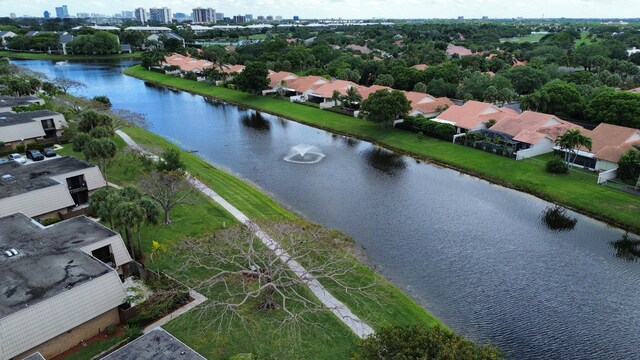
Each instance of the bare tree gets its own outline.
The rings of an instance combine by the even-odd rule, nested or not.
[[[145,114],[139,113],[124,109],[115,109],[110,112],[117,117],[115,123],[115,127],[116,129],[128,126],[136,126],[140,127],[144,129],[148,129],[149,124]],[[123,119],[125,121],[119,121]]]
[[[65,94],[67,94],[69,90],[74,89],[79,89],[86,88],[86,85],[84,83],[74,80],[66,78],[62,78],[58,77],[52,80],[52,82]]]
[[[322,227],[296,221],[261,224],[260,228],[272,238],[277,244],[275,249],[269,249],[253,234],[252,230],[243,225],[234,226],[200,239],[189,239],[181,243],[174,253],[182,257],[180,261],[183,265],[181,271],[206,275],[202,277],[185,276],[188,285],[208,295],[210,300],[200,306],[200,318],[207,319],[209,327],[216,323],[220,327],[227,321],[237,320],[245,322],[251,320],[249,313],[257,311],[273,311],[278,313],[271,317],[259,316],[262,322],[270,319],[281,326],[306,324],[318,326],[316,313],[327,311],[327,307],[310,293],[308,287],[309,281],[314,278],[332,289],[357,301],[363,297],[374,298],[375,280],[352,276],[359,263],[354,258],[352,243],[339,233]],[[307,270],[303,276],[298,276],[289,266],[295,267],[300,264]]]
[[[176,172],[160,172],[154,171],[144,177],[140,184],[140,188],[147,195],[157,202],[164,211],[165,215],[164,224],[171,224],[170,212],[177,204],[186,204],[193,205],[196,199],[195,194],[195,189],[187,182],[182,173]]]

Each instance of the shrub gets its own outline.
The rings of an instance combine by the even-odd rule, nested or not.
[[[107,96],[103,95],[99,96],[95,96],[92,100],[99,103],[103,104],[105,107],[110,108],[112,107],[112,104],[110,100]]]
[[[353,360],[378,359],[438,359],[445,360],[464,359],[493,360],[505,358],[498,349],[490,345],[477,345],[471,341],[450,331],[437,326],[427,328],[422,325],[413,325],[411,326],[397,326],[382,328],[373,335],[360,342],[360,351],[352,356]]]
[[[104,329],[104,333],[107,335],[114,335],[117,330],[116,326],[114,325],[109,325]]]
[[[48,226],[59,222],[62,220],[59,218],[51,218],[43,220],[41,222],[43,226]]]
[[[20,144],[16,146],[16,152],[20,153],[24,153],[26,149],[26,146],[24,144]]]
[[[554,157],[554,158],[548,161],[546,165],[546,171],[556,174],[564,174],[568,172],[568,168],[567,166],[562,159],[558,157]]]

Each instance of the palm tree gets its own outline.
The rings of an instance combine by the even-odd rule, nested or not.
[[[331,99],[334,102],[334,106],[338,106],[338,103],[340,99],[342,96],[338,90],[334,90],[332,94]]]
[[[350,86],[347,90],[344,99],[347,104],[349,108],[352,108],[353,103],[354,103],[358,102],[362,100],[362,96],[359,93],[358,89],[354,86]]]
[[[564,160],[567,165],[573,165],[578,155],[578,149],[582,147],[587,148],[590,152],[592,148],[592,138],[582,135],[579,130],[575,129],[567,131],[556,139],[556,145],[560,147],[560,149],[564,151]]]

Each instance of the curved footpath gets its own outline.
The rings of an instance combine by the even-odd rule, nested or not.
[[[281,261],[287,265],[310,289],[321,302],[328,309],[335,315],[359,337],[364,338],[374,333],[372,328],[349,310],[343,303],[338,300],[322,286],[318,280],[312,275],[299,263],[288,254],[279,244],[263,231],[245,215],[210,188],[197,179],[187,173],[187,179],[192,185],[221,206],[238,220],[250,229],[263,244],[277,255]],[[117,130],[116,132],[127,144],[130,148],[141,153],[150,155],[157,160],[157,156],[147,152],[124,132]]]
[[[333,112],[293,103],[284,100],[255,95],[225,88],[211,86],[206,83],[183,79],[147,70],[137,65],[124,70],[124,74],[162,86],[218,99],[236,105],[262,111],[334,133],[348,136],[371,142],[399,153],[439,164],[500,185],[531,194],[540,198],[566,207],[575,211],[629,231],[640,233],[640,200],[637,196],[615,189],[596,184],[597,176],[577,170],[564,175],[546,173],[544,159],[530,159],[518,161],[428,137],[419,138],[414,134],[406,131],[391,129],[383,129],[378,125]]]

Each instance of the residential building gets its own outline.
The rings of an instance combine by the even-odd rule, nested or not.
[[[165,24],[173,22],[172,21],[171,10],[168,8],[165,7],[161,8],[150,8],[149,11],[149,21],[154,21]]]
[[[175,20],[178,22],[183,22],[189,20],[191,20],[191,17],[188,15],[184,13],[178,12],[173,15],[174,20]]]
[[[45,227],[23,214],[15,213],[0,218],[0,326],[0,359],[21,359],[38,351],[44,358],[51,358],[87,339],[99,334],[107,327],[120,322],[118,306],[125,302],[126,294],[117,269],[132,260],[119,234],[85,217],[77,217]]]
[[[14,107],[23,106],[33,105],[34,104],[43,105],[45,104],[44,100],[36,96],[24,96],[18,97],[6,96],[0,95],[0,111],[0,117],[5,116],[1,114],[2,113],[6,113],[12,111]]]
[[[121,13],[122,18],[129,19],[131,19],[135,17],[133,11],[128,11],[122,10]]]
[[[215,9],[209,8],[201,8],[200,7],[192,9],[192,22],[195,24],[199,24],[216,23],[216,14]]]
[[[275,19],[277,21],[282,21],[283,17],[281,16],[276,16]]]
[[[460,57],[473,55],[472,51],[467,48],[463,46],[457,46],[452,44],[448,44],[446,51],[446,54],[448,58],[450,58],[455,55],[456,55]]]
[[[43,13],[43,18],[46,19],[50,19],[50,12],[45,10]]]
[[[84,211],[88,203],[90,194],[97,189],[108,185],[98,167],[85,161],[72,157],[57,157],[23,165],[12,161],[0,164],[0,217],[19,212],[28,216],[40,219],[59,218],[67,218]]]
[[[65,56],[67,53],[67,44],[74,40],[74,35],[68,34],[62,34],[64,35],[60,35],[60,43],[62,46],[62,51]]]
[[[592,149],[580,149],[575,164],[596,171],[604,171],[616,169],[620,156],[630,150],[640,148],[640,130],[606,123],[600,123],[593,131],[581,130],[584,135],[590,137],[592,141]]]
[[[245,14],[244,17],[245,22],[253,22],[253,15],[251,14]]]
[[[490,120],[498,121],[509,116],[518,116],[517,112],[508,108],[501,108],[493,104],[474,101],[468,101],[461,106],[457,105],[453,105],[433,119],[434,121],[451,124],[456,127],[457,133],[462,133],[470,131],[474,131],[486,128],[486,123]]]
[[[367,54],[371,53],[371,51],[368,47],[364,46],[354,45],[356,44],[353,44],[346,46],[346,49],[362,53],[363,54]]]
[[[435,117],[453,105],[453,102],[449,99],[445,97],[436,98],[431,95],[417,92],[409,91],[404,94],[411,103],[411,109],[409,113],[410,116],[414,116],[421,115],[428,118]]]
[[[205,358],[173,336],[160,327],[158,327],[145,334],[103,358],[101,360],[127,360],[131,359],[142,360],[169,359],[192,360],[204,360]]]
[[[147,21],[147,16],[144,8],[137,8],[134,10],[135,16],[135,18],[143,24],[145,24]]]
[[[18,144],[36,142],[47,139],[56,139],[63,135],[63,128],[67,123],[63,115],[49,110],[39,110],[30,112],[14,113],[0,113],[0,141],[15,148]]]
[[[149,35],[146,39],[150,41],[154,41],[162,43],[162,38],[169,39],[175,39],[181,42],[181,44],[184,48],[185,44],[185,39],[175,33],[169,32],[170,33],[155,34]],[[143,47],[144,49],[144,44]]]
[[[236,23],[244,23],[245,21],[245,17],[241,15],[235,15],[237,16],[233,16],[233,22]]]
[[[165,65],[176,66],[182,71],[186,72],[190,72],[201,73],[206,69],[215,66],[212,62],[205,60],[197,59],[186,56],[179,54],[175,53],[165,57]]]
[[[223,21],[224,19],[224,13],[218,12],[215,13],[215,18],[216,22],[219,21]]]
[[[17,34],[11,31],[0,31],[0,44],[1,46],[5,46],[7,43],[9,38],[11,38],[17,36]]]
[[[504,140],[508,141],[517,160],[528,158],[553,151],[556,139],[567,131],[573,129],[584,130],[582,127],[563,120],[554,115],[530,111],[526,111],[516,116],[509,116],[499,120],[485,132],[489,134],[501,134]]]

